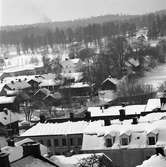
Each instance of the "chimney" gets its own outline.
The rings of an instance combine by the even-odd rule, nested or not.
[[[103,106],[100,106],[100,111],[101,109],[103,114],[104,112]]]
[[[70,119],[74,119],[74,113],[70,112]]]
[[[36,156],[40,156],[41,154],[40,148],[40,144],[35,142],[30,142],[22,144],[23,150],[23,156],[33,155]]]
[[[19,82],[21,82],[21,79],[18,79]]]
[[[166,110],[165,106],[166,104],[166,97],[162,97],[161,99],[160,97],[161,109],[162,110]]]
[[[15,145],[14,139],[10,138],[6,141],[8,142],[8,146],[14,147]]]
[[[47,120],[46,119],[44,114],[40,114],[40,122],[43,123]]]
[[[109,119],[105,119],[104,122],[104,126],[110,126],[111,125],[111,121]]]
[[[138,124],[138,120],[137,117],[135,117],[131,120],[133,120],[132,123],[133,124]]]
[[[125,119],[125,109],[121,109],[119,110],[120,116],[119,118],[121,122],[122,121]]]
[[[11,81],[12,84],[14,84],[14,81]]]
[[[91,113],[88,111],[85,112],[85,117],[86,119],[90,119],[91,117]]]
[[[4,153],[0,152],[0,166],[5,167],[10,167],[9,158],[7,153]]]

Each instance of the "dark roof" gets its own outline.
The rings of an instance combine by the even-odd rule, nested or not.
[[[61,94],[58,95],[50,94],[42,99],[48,104],[52,105],[56,105],[57,106],[61,104],[61,100],[62,98]]]
[[[45,158],[41,156],[35,157],[30,155],[25,157],[24,157],[16,161],[11,163],[10,166],[13,167],[26,167],[24,166],[33,167],[56,167],[54,166],[58,167],[57,165]]]
[[[35,94],[36,96],[38,93],[42,93],[46,95],[44,96],[48,96],[50,93],[50,91],[49,90],[45,88],[42,88],[38,90]]]
[[[0,136],[7,136],[7,132],[3,125],[2,124],[1,122],[0,125]]]

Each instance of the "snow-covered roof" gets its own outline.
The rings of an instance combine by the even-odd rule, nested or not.
[[[123,108],[122,107],[120,106],[112,106],[106,109],[100,109],[100,107],[89,107],[88,110],[91,114],[92,117],[101,116],[109,116],[120,115],[120,114],[119,110]],[[144,111],[145,107],[145,105],[129,105],[125,107],[122,109],[125,109],[125,113],[126,115],[139,114]]]
[[[105,79],[102,83],[103,84],[108,81],[109,81],[116,85],[117,83],[118,85],[118,82],[120,81],[115,78],[109,77]]]
[[[76,59],[69,59],[62,61],[62,65],[64,65],[70,63],[75,65],[76,64],[81,60],[78,58],[74,58]]]
[[[59,156],[53,155],[54,156],[50,157],[51,161],[52,161],[56,164],[61,167],[78,167],[79,165],[80,160],[88,158],[92,156],[95,154],[77,154],[78,155],[69,156],[71,157],[66,157],[63,155],[57,155]],[[97,156],[103,156],[103,153],[98,153],[94,155],[96,155]]]
[[[138,165],[137,167],[166,167],[166,157],[165,157],[161,155],[160,155],[156,156],[158,155],[155,155],[151,156],[151,158],[148,158],[150,159],[144,161],[142,165]]]
[[[48,79],[46,80],[47,79],[43,80],[42,81],[39,85],[39,87],[52,86],[58,85],[62,82],[59,80],[60,81],[56,81],[53,79]]]
[[[75,64],[77,63],[81,60],[79,58],[74,58],[76,59],[69,59]]]
[[[90,85],[86,83],[80,82],[76,83],[73,83],[69,86],[64,86],[64,88],[81,88],[90,87]]]
[[[40,76],[43,77],[45,79],[55,79],[56,78],[56,74],[52,73],[46,73],[48,74],[44,74]]]
[[[161,107],[161,102],[159,98],[157,99],[149,99],[145,108],[145,112],[148,111],[152,111],[153,110]]]
[[[41,83],[43,80],[43,78],[36,76],[35,77],[29,80],[26,81],[29,83],[32,81],[36,81],[34,82]]]
[[[16,90],[30,88],[31,86],[31,85],[25,81],[18,81],[14,82],[6,84],[10,89],[12,89]]]
[[[43,157],[37,156],[39,157],[35,156],[37,157],[30,155],[27,156],[23,157],[20,159],[16,161],[11,163],[10,166],[13,167],[23,167],[21,166],[25,167],[23,166],[28,167],[54,167],[57,165],[50,162],[48,161],[50,160],[46,159]]]
[[[7,125],[14,122],[19,121],[19,117],[17,113],[14,113],[9,110],[4,111],[6,112],[1,111],[0,114],[0,123],[4,124],[2,125]]]
[[[130,58],[128,61],[128,62],[136,67],[140,65],[139,60],[138,59]]]
[[[80,81],[83,77],[82,72],[76,72],[74,73],[61,73],[61,74],[64,78],[75,79],[75,82]]]
[[[142,121],[142,123],[145,122],[153,122],[161,119],[165,117],[166,117],[166,112],[160,112],[156,113],[151,113],[145,116],[141,116],[139,119],[140,124]]]
[[[4,81],[2,82],[9,83],[12,81],[17,81],[19,80],[24,81],[22,80],[26,81],[24,80],[28,81],[34,78],[35,78],[36,75],[25,75],[21,76],[18,76],[6,77],[2,80]]]
[[[83,132],[85,128],[88,124],[87,122],[83,121],[76,122],[72,122],[68,121],[69,122],[59,123],[49,123],[45,124],[39,123],[31,128],[21,135],[22,137],[35,136],[39,136],[43,135],[41,136],[52,135],[60,135],[75,134],[79,134],[83,133]]]
[[[105,138],[103,138],[107,135],[110,135],[112,132],[115,136],[115,141],[113,144],[112,149],[129,148],[137,148],[156,147],[166,146],[166,130],[165,123],[166,125],[166,120],[159,120],[152,123],[147,123],[149,122],[143,123],[139,123],[135,125],[123,122],[123,124],[113,124],[109,126],[105,126],[100,122],[101,124],[91,126],[91,124],[88,125],[84,132],[83,139],[82,150],[101,150],[110,149],[105,146]],[[155,146],[149,146],[147,143],[147,135],[150,133],[158,134],[158,138]],[[123,134],[127,136],[130,136],[130,141],[128,145],[124,146],[120,145],[120,139]]]
[[[16,96],[6,97],[8,96],[0,96],[0,104],[3,104],[14,103],[14,102],[16,98]]]
[[[25,138],[27,139],[24,139],[15,143],[15,147],[7,146],[6,146],[2,148],[1,147],[1,151],[9,154],[9,161],[12,162],[17,160],[21,158],[22,158],[23,154],[23,149],[22,144],[30,142],[33,142],[33,140],[29,138]],[[41,144],[40,143],[40,147],[41,155],[47,154],[47,147]]]

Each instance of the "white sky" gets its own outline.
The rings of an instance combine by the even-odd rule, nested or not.
[[[39,22],[46,22],[51,20],[54,21],[60,21],[69,20],[88,17],[101,15],[106,14],[140,14],[163,9],[166,9],[166,0],[0,0],[1,10],[0,15],[0,19],[1,25],[27,24]]]

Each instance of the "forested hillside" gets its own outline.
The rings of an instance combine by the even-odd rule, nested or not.
[[[32,50],[39,47],[46,45],[50,45],[51,47],[55,44],[64,44],[69,43],[75,41],[80,42],[80,41],[85,43],[93,41],[98,41],[105,37],[109,38],[113,36],[120,35],[124,35],[128,34],[129,36],[133,36],[137,28],[142,27],[147,27],[149,30],[149,34],[148,34],[150,38],[155,38],[158,36],[162,36],[166,35],[166,10],[158,12],[144,15],[135,16],[121,15],[113,15],[101,16],[87,19],[83,19],[74,21],[60,22],[54,22],[30,25],[18,26],[2,27],[0,34],[0,43],[6,45],[13,44],[17,46],[17,48],[21,48],[22,50],[26,50],[29,48]]]

